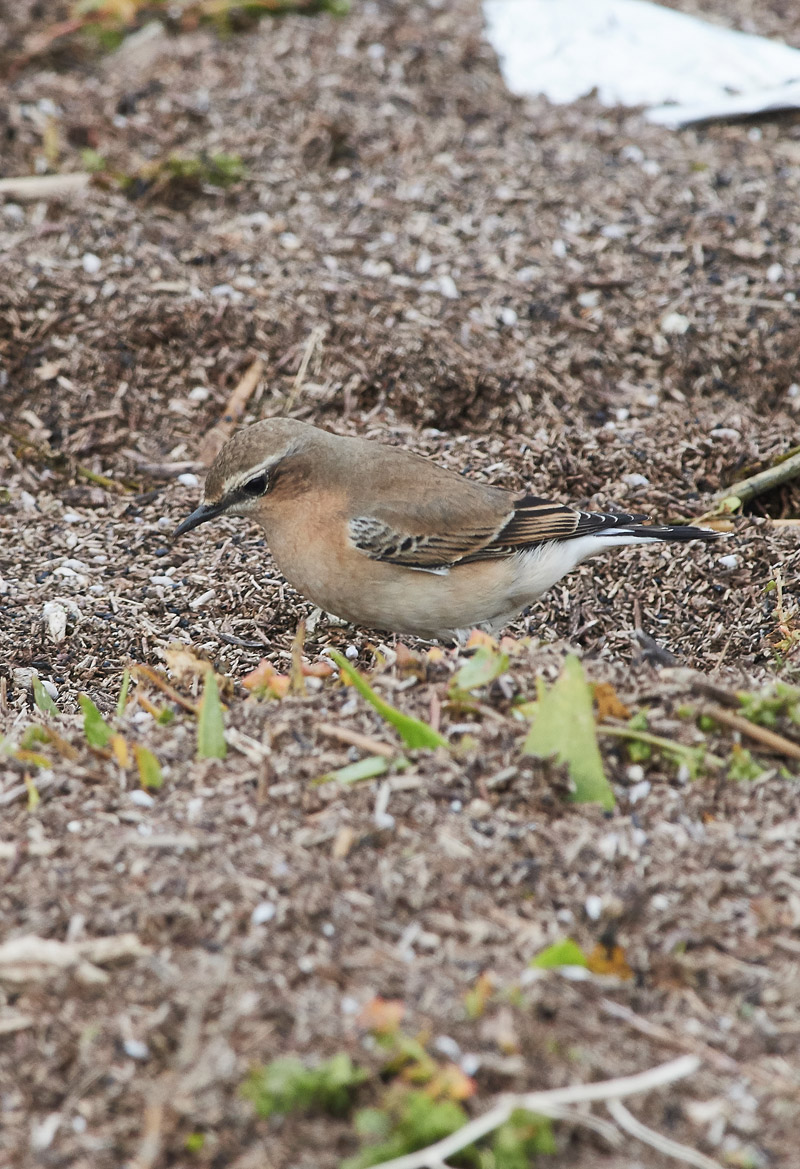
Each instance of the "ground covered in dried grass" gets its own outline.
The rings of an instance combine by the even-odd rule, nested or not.
[[[360,1010],[378,996],[405,1003],[404,1028],[475,1076],[474,1113],[500,1093],[634,1073],[685,1049],[703,1057],[695,1077],[630,1105],[644,1121],[729,1166],[797,1166],[800,906],[798,762],[717,722],[699,728],[688,710],[797,676],[797,485],[757,499],[725,545],[630,549],[574,573],[517,626],[509,670],[462,706],[448,707],[450,677],[465,659],[409,646],[319,621],[309,627],[304,656],[317,663],[325,646],[355,647],[358,665],[399,708],[436,723],[458,750],[408,752],[408,769],[351,787],[312,782],[397,736],[351,689],[315,677],[283,700],[254,700],[241,681],[265,656],[286,674],[296,625],[309,608],[281,582],[257,533],[231,521],[171,543],[170,530],[196,503],[200,487],[180,482],[246,369],[264,363],[245,420],[285,411],[335,429],[410,447],[478,478],[592,506],[618,505],[665,519],[703,515],[713,494],[792,450],[799,440],[800,123],[796,118],[668,133],[588,100],[564,109],[509,97],[485,43],[477,2],[355,4],[349,17],[288,18],[224,40],[199,30],[72,68],[46,56],[17,72],[0,102],[0,177],[80,169],[87,145],[105,159],[105,172],[79,198],[0,205],[0,729],[8,737],[0,765],[0,944],[29,935],[70,944],[68,965],[0,966],[0,1165],[183,1165],[333,1169],[359,1146],[349,1118],[258,1119],[239,1091],[250,1066],[290,1052],[314,1060],[345,1051],[374,1073],[381,1065]],[[565,771],[520,755],[525,728],[511,707],[556,677],[569,650],[658,736],[717,755],[693,780],[664,749],[634,761],[624,740],[601,734],[602,757],[618,798],[614,813],[568,802]],[[164,787],[143,800],[133,759],[87,747],[76,698],[83,691],[111,719],[126,665],[156,667],[191,706],[199,681],[167,655],[182,641],[226,679],[228,758],[196,760],[194,715],[140,678],[117,729],[160,761]],[[193,157],[239,154],[245,175],[231,187],[143,181],[124,194],[115,178],[176,154]],[[557,1124],[555,1167],[625,1169],[671,1163],[631,1141],[614,1151],[581,1125]],[[533,954],[569,935],[589,954],[598,943],[621,946],[626,962],[582,981],[524,973]],[[719,2],[701,7],[717,19],[800,42],[793,6]],[[43,18],[22,4],[2,50],[11,58]],[[29,686],[33,671],[57,694],[58,716],[37,713]],[[50,766],[18,753],[27,726],[39,720],[60,736],[28,747]],[[797,742],[797,727],[779,715],[774,730]],[[109,960],[96,946],[107,935],[122,940]],[[374,1074],[358,1103],[379,1099]],[[165,705],[176,717],[164,726],[151,716]],[[769,583],[783,580],[782,616]]]

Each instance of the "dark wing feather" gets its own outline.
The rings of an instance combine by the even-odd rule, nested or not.
[[[435,572],[444,571],[456,564],[503,557],[536,545],[556,540],[566,540],[641,521],[647,517],[622,513],[587,513],[541,498],[527,495],[510,502],[512,508],[493,525],[485,514],[482,523],[473,521],[467,529],[443,525],[441,530],[414,533],[400,529],[400,515],[383,518],[374,515],[361,515],[349,521],[350,539],[358,550],[373,559],[406,567]]]
[[[533,546],[551,541],[569,540],[643,522],[648,516],[625,513],[589,513],[534,496],[527,495],[515,501],[513,514],[504,526],[488,544],[463,558],[467,561],[502,557]]]

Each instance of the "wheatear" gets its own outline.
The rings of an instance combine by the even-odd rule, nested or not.
[[[339,436],[291,418],[272,418],[240,430],[222,449],[208,472],[203,503],[176,529],[176,537],[222,514],[247,515],[260,524],[281,574],[302,594],[323,609],[359,626],[428,638],[459,640],[474,626],[497,631],[584,559],[606,548],[633,543],[715,539],[718,533],[689,526],[641,526],[647,516],[615,513],[589,513],[540,498],[474,482],[414,454],[361,439]]]

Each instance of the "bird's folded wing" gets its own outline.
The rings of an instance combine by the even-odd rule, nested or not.
[[[618,513],[605,514],[587,513],[537,497],[525,496],[514,501],[506,513],[497,516],[497,523],[485,514],[478,523],[472,513],[447,517],[450,522],[423,531],[413,515],[394,512],[359,516],[350,521],[350,535],[354,545],[369,558],[412,568],[440,571],[460,563],[503,557],[536,545],[557,540],[567,540],[643,520],[647,517]]]
[[[617,512],[607,513],[586,512],[537,497],[527,495],[515,501],[514,512],[506,525],[490,543],[465,558],[471,560],[496,558],[552,541],[565,541],[622,529],[646,521],[646,515]]]
[[[407,567],[436,572],[445,570],[472,554],[477,553],[492,541],[503,521],[498,525],[484,527],[473,525],[456,528],[451,527],[436,531],[421,531],[411,517],[393,521],[373,515],[361,516],[350,520],[349,527],[351,540],[357,549],[372,559]]]

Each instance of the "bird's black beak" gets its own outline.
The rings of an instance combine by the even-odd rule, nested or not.
[[[177,538],[201,524],[222,514],[226,509],[226,505],[222,503],[214,504],[206,504],[202,504],[183,521],[176,529],[172,538]]]

